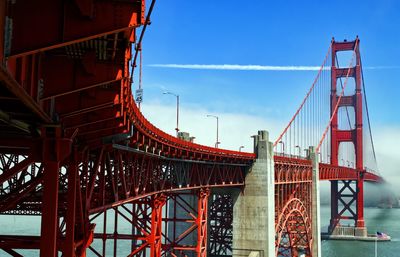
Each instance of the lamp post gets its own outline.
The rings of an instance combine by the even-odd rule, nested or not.
[[[215,148],[218,148],[218,144],[220,144],[219,139],[219,117],[214,115],[207,115],[207,117],[211,117],[216,118],[217,124],[216,135],[216,139]]]
[[[168,92],[163,92],[163,94],[167,94],[172,95],[176,97],[176,129],[175,127],[176,132],[176,136],[178,137],[179,127],[179,95],[172,92],[170,92],[166,91]]]
[[[277,142],[282,145],[282,153],[284,157],[285,154],[285,145],[283,141],[282,141]]]
[[[244,146],[240,146],[239,148],[239,152],[241,152],[241,149],[245,147]]]
[[[299,145],[296,145],[295,148],[298,148],[298,157],[301,157],[301,149]]]
[[[308,159],[309,155],[309,149],[303,149],[304,153],[305,151],[305,155]]]

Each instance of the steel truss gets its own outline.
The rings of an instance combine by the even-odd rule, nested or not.
[[[312,184],[312,168],[310,160],[294,159],[275,159],[275,210],[276,256],[298,256],[299,252],[303,252],[306,256],[311,256],[311,245],[312,241],[311,224],[311,220],[312,214],[311,210],[312,204],[311,196]]]
[[[91,220],[103,219],[103,227],[101,232],[96,232],[94,235],[95,242],[88,248],[97,256],[133,256],[137,257],[146,256],[206,256],[207,246],[207,212],[209,189],[203,188],[179,194],[160,194],[154,195],[126,204],[113,208],[114,220],[109,220],[106,215],[110,215],[110,210],[93,216]],[[130,233],[122,233],[119,224],[122,220],[132,227]],[[120,240],[128,241],[131,247],[129,252],[127,252],[129,244],[123,244],[127,247],[121,249],[118,247]],[[107,224],[108,221],[113,227],[113,233],[107,232],[110,228]],[[107,242],[112,240],[111,244]]]
[[[114,145],[96,150],[79,149],[72,146],[72,140],[62,138],[59,128],[51,128],[43,131],[44,137],[36,147],[29,150],[36,155],[0,154],[0,194],[1,200],[0,209],[2,214],[21,214],[42,215],[42,236],[13,236],[1,237],[0,248],[10,252],[20,248],[41,249],[41,256],[51,256],[56,252],[62,252],[64,256],[85,256],[88,249],[98,256],[105,256],[107,249],[107,240],[130,240],[134,242],[129,256],[185,256],[186,252],[193,252],[198,256],[206,256],[207,250],[208,199],[210,187],[240,187],[244,185],[244,179],[247,166],[239,164],[218,163],[167,158],[132,149],[122,148]],[[103,229],[107,224],[108,210],[114,210],[115,220],[121,217],[132,224],[131,234],[119,234],[116,229],[113,234],[97,232],[96,225],[99,216],[103,216]],[[162,211],[171,207],[171,202],[181,206],[188,214],[190,218],[182,219],[163,216]],[[163,224],[174,227],[180,222],[191,223],[187,231],[177,233],[172,237],[163,230]],[[197,201],[194,207],[185,202],[180,194],[188,190],[192,191]],[[181,241],[190,234],[196,234],[196,241],[191,245],[181,245]],[[101,251],[92,245],[93,241],[103,239]],[[132,209],[126,208],[127,204],[133,205]]]
[[[357,220],[357,210],[354,210],[354,208],[357,204],[357,184],[358,184],[357,180],[343,180],[341,181],[331,181],[331,216],[334,217],[331,221],[329,228],[329,232],[333,233],[336,226],[340,225],[340,220]]]
[[[360,49],[359,45],[360,41],[357,36],[356,40],[349,42],[332,42],[332,58],[331,81],[331,112],[332,116],[331,129],[331,163],[334,167],[339,165],[339,147],[341,143],[348,142],[353,143],[355,151],[355,165],[356,171],[353,179],[343,180],[343,187],[338,189],[338,181],[331,181],[331,217],[330,230],[332,231],[339,224],[341,219],[350,219],[354,220],[354,226],[360,228],[365,228],[364,215],[364,202],[363,197],[364,191],[363,186],[366,175],[363,158],[363,102],[361,64]],[[339,128],[338,114],[333,111],[336,105],[347,108],[349,106],[354,108],[355,118],[355,122],[354,129],[343,130]],[[355,91],[353,95],[345,96],[339,98],[337,92],[337,80],[343,77],[348,78],[354,78],[355,84]],[[355,62],[354,67],[344,68],[337,67],[337,53],[342,51],[352,51]],[[351,180],[356,180],[356,188],[354,191],[350,186]],[[351,210],[352,202],[356,202],[356,211]],[[344,205],[343,209],[339,212],[338,205],[340,203]],[[349,212],[351,215],[343,216],[344,212]],[[351,198],[347,202],[345,198]],[[347,190],[347,194],[342,193]],[[343,101],[338,102],[341,98]]]
[[[210,201],[209,212],[209,251],[208,249],[209,256],[232,256],[233,229],[233,200],[230,194],[225,193],[223,194],[213,194]]]

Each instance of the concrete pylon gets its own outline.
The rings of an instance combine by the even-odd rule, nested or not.
[[[274,171],[273,148],[272,142],[269,142],[267,131],[259,131],[258,135],[254,136],[254,148],[257,158],[246,176],[246,185],[242,193],[237,193],[233,198],[234,203],[233,214],[233,257],[242,256],[249,251],[256,251],[260,253],[260,256],[269,257],[275,256],[275,204]]]
[[[309,147],[309,158],[312,162],[312,215],[312,238],[313,238],[311,247],[312,255],[314,257],[321,257],[321,239],[320,204],[320,197],[319,174],[319,158],[318,154],[313,147]]]

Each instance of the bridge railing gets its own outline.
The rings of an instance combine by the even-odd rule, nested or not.
[[[287,158],[298,159],[307,160],[307,157],[302,156],[294,154],[289,154],[281,152],[274,152],[274,156],[286,157]]]
[[[131,109],[133,112],[131,117],[134,121],[135,127],[143,133],[151,138],[151,139],[174,148],[180,148],[189,151],[197,152],[201,154],[215,155],[220,157],[235,158],[240,159],[251,160],[255,159],[255,153],[250,153],[228,150],[215,148],[194,143],[185,141],[178,138],[170,135],[155,126],[145,118],[136,105],[132,100]]]
[[[379,175],[379,172],[374,170],[375,169],[372,169],[368,167],[364,167],[365,171],[369,173],[376,174],[374,175]]]

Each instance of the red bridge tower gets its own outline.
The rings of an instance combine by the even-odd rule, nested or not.
[[[364,178],[363,149],[363,103],[362,86],[361,63],[359,47],[359,40],[357,36],[356,41],[332,42],[332,57],[331,80],[331,114],[333,114],[336,105],[339,98],[337,94],[337,80],[341,78],[354,78],[355,82],[355,93],[352,95],[343,95],[338,107],[354,107],[355,126],[345,130],[339,129],[338,112],[333,116],[331,127],[331,165],[335,166],[339,166],[339,147],[342,142],[353,142],[355,151],[355,167],[357,171],[357,180],[331,181],[331,211],[330,232],[335,235],[337,226],[340,224],[340,220],[355,220],[355,236],[366,236],[367,231],[365,227],[364,218],[364,212],[363,188]],[[351,68],[339,68],[337,64],[337,52],[342,51],[355,51],[355,66]],[[356,202],[356,211],[352,207],[354,202]],[[352,187],[355,181],[356,187]]]

